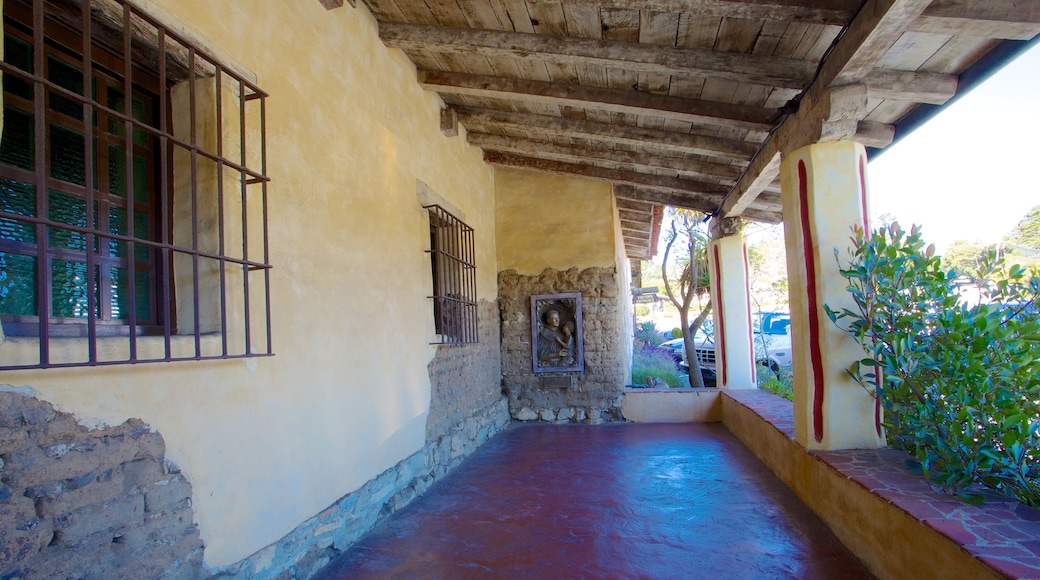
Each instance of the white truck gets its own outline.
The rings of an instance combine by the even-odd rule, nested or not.
[[[763,312],[756,314],[753,324],[754,338],[757,363],[778,375],[782,372],[789,370],[792,363],[791,354],[790,314],[786,312]],[[716,367],[716,348],[713,335],[697,335],[698,341],[694,348],[700,368],[709,370],[714,374]],[[688,369],[688,362],[684,360],[684,366]]]

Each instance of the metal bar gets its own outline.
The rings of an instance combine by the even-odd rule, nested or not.
[[[198,252],[198,202],[197,198],[198,188],[197,163],[197,154],[193,149],[190,156],[191,170],[191,183],[190,200],[192,220],[192,237],[193,303],[193,331],[195,342],[196,358],[201,357],[201,346],[199,273],[198,255],[194,252]],[[197,146],[196,111],[196,93],[195,56],[194,47],[189,45],[189,103],[190,141],[193,147]]]
[[[133,167],[133,140],[134,124],[124,124],[125,171],[127,208],[127,236],[132,239],[126,243],[127,263],[127,284],[129,316],[128,323],[132,331],[137,326],[136,311],[137,307],[136,286],[136,262],[134,221],[134,207],[135,199]],[[124,110],[132,118],[133,101],[132,68],[132,58],[131,49],[132,43],[130,7],[124,3],[123,25],[124,61]],[[130,361],[137,361],[137,344],[135,332],[129,332],[129,353]],[[92,188],[88,182],[88,189]]]
[[[93,226],[96,218],[94,211],[93,138],[93,98],[83,100],[84,135],[84,162],[85,178],[84,182],[86,222],[89,231],[85,232],[86,252],[87,316],[88,338],[88,364],[97,362],[97,322],[96,317],[97,309],[94,272],[96,267],[94,245],[99,242]],[[82,31],[82,53],[83,89],[85,93],[90,94],[92,83],[92,48],[90,3],[85,1],[82,5],[83,26]]]
[[[270,268],[266,268],[264,272],[265,294],[266,328],[266,345],[268,354],[273,354],[272,337]],[[263,260],[265,264],[270,264],[269,236],[268,225],[268,196],[267,181],[261,182],[263,230]],[[262,175],[267,175],[266,118],[266,97],[260,98],[261,170]]]
[[[173,284],[173,254],[170,247],[162,247],[161,251],[163,272],[158,282],[161,286],[163,315],[164,343],[164,361],[170,361],[172,356],[172,320],[173,312],[171,296],[171,288]],[[169,224],[170,218],[169,182],[170,160],[170,152],[168,139],[158,138],[160,150],[160,169],[159,173],[160,187],[160,239],[164,246],[170,244],[170,232]],[[165,30],[158,26],[158,63],[160,83],[165,83],[166,73],[166,41]],[[159,96],[159,109],[160,129],[164,134],[168,129],[168,111],[167,92],[164,87],[160,87]]]
[[[46,160],[47,149],[46,130],[46,90],[44,84],[38,79],[45,77],[45,53],[43,0],[33,0],[33,37],[34,59],[33,71],[37,78],[34,84],[34,135],[36,214],[40,216],[49,216],[46,182],[47,173]],[[39,333],[40,365],[49,365],[49,327],[51,284],[51,276],[48,253],[49,243],[47,227],[38,223],[36,227],[37,279],[38,283],[37,312],[39,319]]]
[[[244,175],[240,175],[241,201],[242,242],[243,252],[243,259],[248,259],[248,186]],[[243,271],[243,284],[245,352],[249,353],[251,349],[251,331],[249,281],[249,271]],[[240,159],[241,165],[245,166],[247,157],[246,148],[247,144],[246,137],[246,116],[244,95],[243,91],[239,91],[239,119]]]
[[[218,262],[219,266],[220,306],[221,344],[222,352],[226,357],[228,353],[227,328],[226,277],[224,256],[225,252],[224,243],[224,223],[223,210],[224,206],[223,189],[223,165],[218,162],[217,167],[217,205],[218,239],[218,252],[222,257]],[[216,141],[217,157],[223,158],[222,90],[222,67],[217,63],[215,74]]]

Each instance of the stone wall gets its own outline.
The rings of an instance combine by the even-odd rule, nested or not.
[[[564,271],[547,269],[537,276],[520,275],[514,269],[499,272],[499,306],[501,314],[503,386],[509,399],[509,410],[514,419],[525,421],[598,423],[623,420],[620,411],[627,373],[620,348],[620,284],[628,284],[629,280],[620,280],[615,268],[572,268]],[[531,334],[531,295],[580,292],[582,296],[585,368],[583,372],[555,373],[533,373]]]
[[[409,503],[454,468],[482,444],[508,426],[510,418],[507,402],[501,391],[498,306],[492,301],[481,301],[479,307],[479,344],[440,347],[428,366],[432,389],[425,447],[339,500],[277,542],[216,574],[218,578],[264,579],[273,578],[281,580],[309,578],[386,517]]]
[[[89,430],[79,425],[73,416],[57,411],[51,404],[33,397],[30,389],[0,391],[0,578],[198,578],[202,569],[203,545],[193,518],[190,483],[164,458],[165,446],[162,436],[137,419],[102,430]]]

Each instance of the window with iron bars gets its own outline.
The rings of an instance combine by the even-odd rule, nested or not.
[[[431,269],[433,282],[433,309],[438,344],[466,344],[478,342],[478,315],[476,294],[475,255],[473,229],[438,205],[425,206],[429,213]]]
[[[265,94],[243,74],[230,69],[156,18],[120,0],[3,0],[4,54],[1,64],[3,120],[0,148],[0,323],[10,340],[0,348],[0,369],[93,365],[271,355],[265,120]]]

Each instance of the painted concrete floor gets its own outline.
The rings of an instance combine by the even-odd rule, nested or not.
[[[718,579],[741,578],[871,578],[870,574],[815,515],[720,424],[617,424],[613,425],[516,425],[490,441],[421,497],[380,524],[318,574],[318,579],[399,578],[699,578]]]

